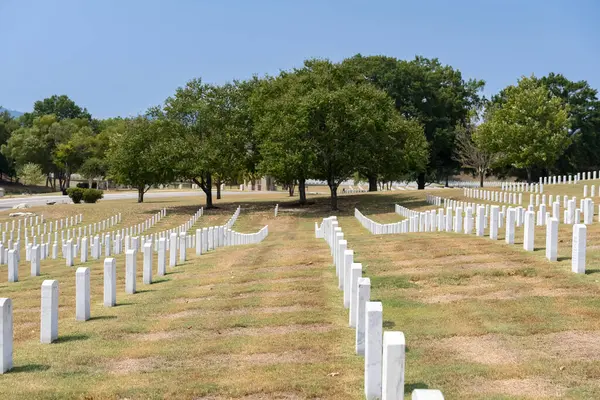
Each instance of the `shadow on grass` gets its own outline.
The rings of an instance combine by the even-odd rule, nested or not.
[[[32,372],[36,372],[48,370],[51,367],[47,365],[37,364],[29,364],[20,366],[13,367],[10,371],[10,373],[17,373]]]
[[[89,321],[100,320],[105,320],[116,319],[117,317],[118,316],[107,315],[105,316],[95,316],[90,318]]]
[[[557,261],[561,262],[559,261],[564,261],[571,260],[571,257],[559,257],[558,256]]]
[[[118,303],[114,306],[112,307],[118,307],[134,305],[136,303],[128,302],[120,302],[122,303]]]
[[[69,335],[61,336],[53,343],[66,343],[76,341],[80,341],[89,339],[89,335],[83,334],[76,334],[72,335]]]
[[[383,328],[388,329],[394,328],[396,325],[396,323],[395,322],[386,320],[387,321],[383,321],[382,326]]]
[[[405,387],[405,393],[412,393],[413,390],[418,389],[428,389],[429,387],[428,385],[422,382],[418,382],[416,383],[406,384]]]
[[[600,269],[586,269],[585,274],[593,274],[600,273]]]
[[[142,293],[153,292],[156,290],[150,289],[145,289],[143,290],[136,290],[136,293]]]
[[[159,280],[156,280],[152,281],[153,286],[154,284],[158,284],[168,282],[171,280],[169,279],[163,279]]]

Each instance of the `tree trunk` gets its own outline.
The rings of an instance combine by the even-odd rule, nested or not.
[[[295,188],[295,183],[292,183],[288,185],[288,189],[289,197],[293,197],[294,196]]]
[[[483,188],[484,186],[484,177],[485,173],[483,171],[479,173],[480,187]]]
[[[220,179],[217,179],[216,184],[217,194],[217,198],[218,200],[221,199],[221,183],[222,183]]]
[[[418,190],[424,190],[425,188],[425,173],[420,173],[417,178]]]
[[[445,180],[445,187],[449,187],[449,177],[450,176],[446,175]]]
[[[527,176],[527,182],[530,183],[532,182],[532,173],[531,168],[526,168]]]
[[[138,198],[137,202],[140,203],[142,203],[144,199],[145,187],[145,185],[141,185],[143,186],[138,186]]]
[[[299,203],[301,205],[305,205],[307,201],[306,198],[306,190],[305,179],[301,178],[298,183],[298,187],[299,197],[300,198]]]
[[[377,175],[370,175],[368,178],[369,188],[369,192],[375,192],[378,190],[377,187]]]
[[[205,173],[201,181],[195,178],[192,180],[202,189],[206,196],[206,209],[214,208],[212,198],[212,178],[211,173]]]
[[[328,185],[330,189],[331,195],[331,210],[333,211],[337,211],[338,209],[337,205],[338,203],[337,193],[338,185],[334,183]]]

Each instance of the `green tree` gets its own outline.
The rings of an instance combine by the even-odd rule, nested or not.
[[[419,189],[424,189],[426,182],[446,178],[461,166],[454,158],[455,125],[464,126],[468,120],[470,110],[481,102],[480,93],[485,83],[481,80],[464,80],[460,71],[449,66],[441,64],[438,59],[429,59],[419,56],[410,61],[401,61],[393,58],[381,56],[364,57],[359,54],[343,61],[343,66],[353,73],[360,73],[364,80],[373,84],[386,92],[393,98],[396,109],[408,119],[415,119],[422,124],[429,146],[429,161],[425,170],[415,170],[412,175],[417,181]],[[361,170],[361,174],[368,177],[371,191],[376,189],[377,168]]]
[[[130,120],[125,120],[120,129],[115,129],[110,137],[110,142],[106,157],[109,169],[109,176],[120,184],[129,185],[136,188],[138,192],[138,202],[143,202],[145,193],[154,185],[171,182],[175,176],[174,166],[178,160],[177,125],[165,120],[151,120],[145,117],[138,117]]]
[[[587,81],[572,82],[560,74],[551,73],[539,79],[539,83],[547,87],[553,95],[562,99],[564,103],[568,105],[569,127],[572,132],[577,132],[572,135],[572,143],[568,148],[564,156],[558,159],[557,170],[565,173],[596,169],[600,168],[600,102],[597,97],[597,90],[590,87]]]
[[[178,176],[192,180],[202,189],[206,196],[206,208],[213,208],[212,189],[213,180],[217,187],[217,194],[220,198],[220,184],[229,179],[237,178],[247,163],[249,136],[248,131],[253,129],[247,119],[249,112],[247,108],[248,89],[240,83],[230,83],[220,86],[203,84],[201,79],[193,79],[184,86],[177,89],[175,95],[166,100],[163,109],[157,108],[153,109],[150,114],[153,118],[166,119],[178,123],[182,128],[182,154],[176,167]]]
[[[544,85],[540,85],[536,77],[521,77],[516,86],[510,86],[504,89],[502,94],[503,102],[496,101],[490,104],[487,111],[487,120],[479,126],[473,137],[476,144],[486,150],[497,154],[499,164],[509,165],[526,171],[528,181],[532,182],[532,168],[537,167],[547,168],[553,165],[566,149],[570,142],[568,131],[568,108],[559,97],[553,95]]]
[[[17,120],[13,118],[8,111],[5,110],[0,112],[0,146],[4,145],[7,143],[13,132],[19,128],[19,124]],[[3,153],[0,153],[0,178],[4,175],[11,177],[15,176],[15,172],[13,164]]]
[[[18,172],[18,176],[21,182],[26,185],[39,185],[43,183],[45,179],[45,177],[40,166],[36,164],[32,163],[27,163],[20,168]]]
[[[254,93],[251,102],[251,109],[256,121],[254,133],[258,139],[260,159],[258,170],[263,174],[273,176],[278,182],[291,187],[298,181],[299,203],[302,205],[306,204],[306,180],[310,177],[316,155],[305,115],[305,110],[298,101],[303,96],[310,90],[310,86],[306,85],[298,74],[291,72],[281,72],[277,78],[266,78]]]
[[[55,115],[58,121],[69,119],[84,119],[90,121],[91,117],[90,113],[86,109],[79,106],[66,95],[54,95],[50,97],[34,103],[33,112],[34,117],[51,114]]]

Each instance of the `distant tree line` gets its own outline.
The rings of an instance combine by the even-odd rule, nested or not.
[[[340,182],[355,176],[367,180],[371,191],[377,190],[378,184],[401,180],[415,180],[421,190],[430,182],[443,182],[464,170],[472,172],[482,182],[487,175],[512,176],[530,181],[542,174],[582,171],[600,167],[600,106],[596,91],[584,81],[572,82],[557,73],[540,78],[524,77],[488,100],[482,96],[483,80],[464,80],[459,70],[433,59],[420,57],[407,61],[390,57],[357,55],[338,63],[317,59],[306,60],[302,67],[268,76],[216,85],[206,83],[196,77],[180,87],[160,105],[135,118],[113,118],[98,120],[66,96],[54,96],[34,103],[33,111],[13,120],[7,112],[0,113],[0,172],[7,178],[44,176],[47,185],[55,189],[68,188],[71,173],[78,173],[88,179],[109,179],[138,189],[138,201],[142,202],[146,191],[152,186],[177,180],[186,180],[196,183],[206,194],[207,207],[213,207],[212,189],[214,185],[219,199],[221,183],[257,179],[268,174],[290,189],[297,186],[300,204],[306,203],[306,179],[320,179],[326,181],[331,193],[331,207],[337,209],[337,195]]]

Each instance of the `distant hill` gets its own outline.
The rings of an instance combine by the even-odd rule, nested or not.
[[[0,112],[4,111],[4,110],[8,111],[10,115],[14,118],[20,117],[23,113],[18,111],[7,109],[0,107]]]

